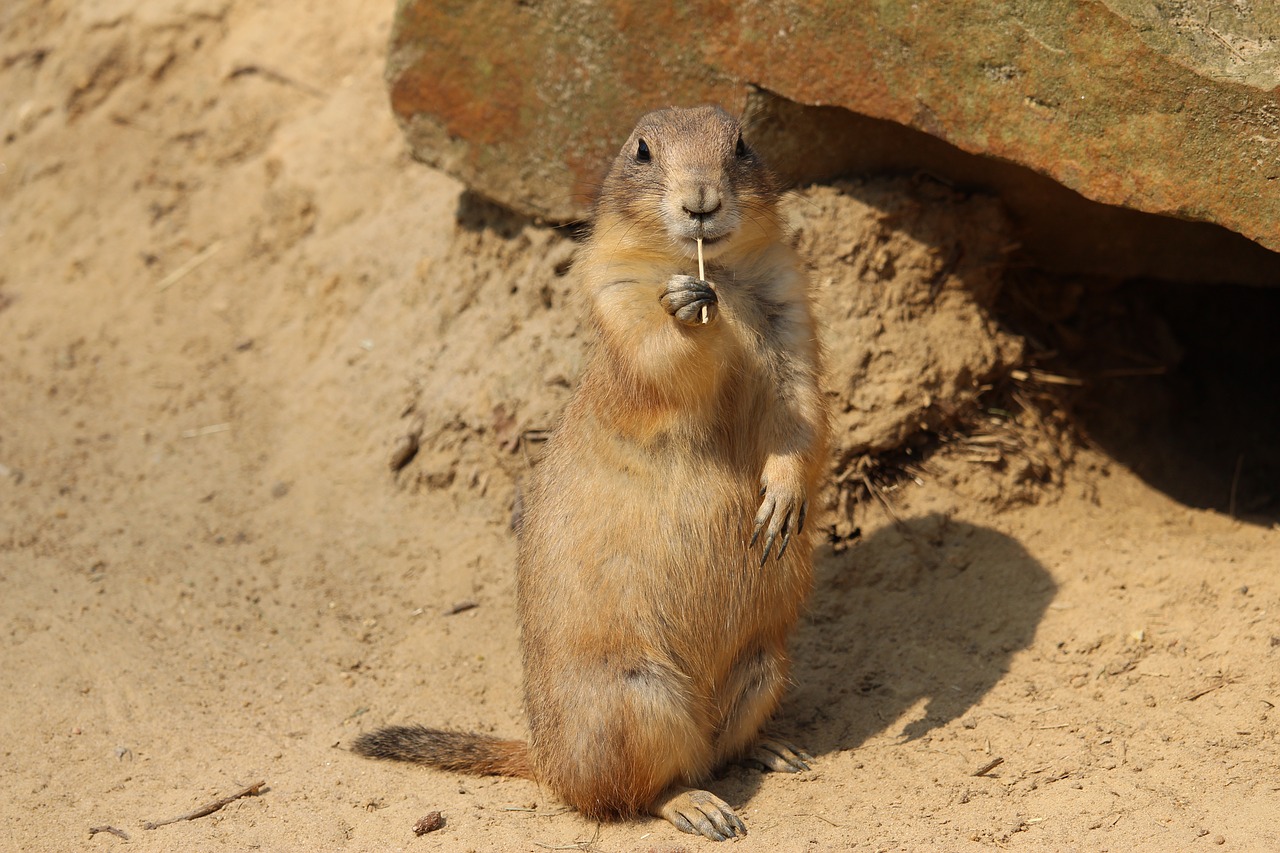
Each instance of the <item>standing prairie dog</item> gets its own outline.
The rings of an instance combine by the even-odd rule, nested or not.
[[[605,820],[649,812],[716,841],[747,833],[743,822],[722,799],[695,787],[726,762],[746,758],[774,770],[805,770],[807,756],[787,744],[758,737],[788,687],[787,638],[811,586],[811,530],[804,525],[825,455],[826,415],[818,381],[819,355],[805,272],[783,233],[774,180],[742,138],[738,122],[718,107],[660,110],[643,116],[605,178],[593,230],[575,266],[590,298],[596,343],[583,375],[526,493],[516,579],[530,736],[529,743],[414,726],[392,727],[364,734],[354,744],[355,752],[473,773],[514,775],[535,779],[586,815]],[[699,237],[708,260],[707,281],[696,278]]]

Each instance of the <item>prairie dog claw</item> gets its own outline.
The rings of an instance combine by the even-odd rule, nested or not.
[[[749,546],[754,547],[762,531],[766,531],[765,543],[759,565],[764,565],[775,542],[781,537],[776,557],[780,560],[788,548],[792,534],[802,531],[807,509],[807,501],[798,496],[785,496],[781,498],[766,487],[763,499],[754,520],[754,527]],[[797,523],[791,523],[794,517]]]
[[[747,835],[747,827],[727,803],[709,792],[690,788],[677,788],[671,796],[654,807],[655,814],[668,820],[683,832],[703,836],[716,842]]]

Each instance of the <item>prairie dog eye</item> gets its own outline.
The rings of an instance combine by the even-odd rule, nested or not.
[[[736,145],[735,153],[738,158],[745,158],[747,154],[747,149],[741,134],[739,134]]]
[[[637,162],[646,163],[651,161],[651,153],[649,147],[644,139],[639,139],[635,158]]]

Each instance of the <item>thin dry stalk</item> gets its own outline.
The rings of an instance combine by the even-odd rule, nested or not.
[[[143,823],[143,828],[149,830],[179,822],[192,820],[209,815],[221,809],[232,802],[244,797],[258,795],[265,785],[265,781],[259,781],[234,793],[218,799],[193,810],[165,820]]]

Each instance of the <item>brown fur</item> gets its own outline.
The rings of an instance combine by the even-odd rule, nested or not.
[[[445,731],[418,726],[393,726],[362,734],[355,743],[354,750],[369,757],[410,761],[449,770],[484,775],[531,777],[527,744],[521,741],[505,740],[485,735]]]
[[[715,107],[655,112],[642,119],[607,176],[591,237],[576,265],[590,300],[597,345],[526,495],[517,578],[530,740],[527,757],[513,751],[466,766],[456,748],[432,747],[434,735],[406,739],[390,733],[380,749],[365,735],[356,751],[458,769],[531,775],[587,815],[610,819],[656,810],[682,825],[663,803],[750,750],[788,686],[786,640],[811,586],[812,526],[795,531],[803,506],[813,498],[825,450],[826,415],[818,384],[819,354],[803,268],[782,233],[773,181],[752,152],[739,147],[737,122]],[[708,279],[716,284],[712,322],[680,321],[662,299],[676,278],[697,273],[695,232],[707,237]],[[790,520],[790,544],[780,558],[781,535],[762,566],[768,530],[785,517]],[[751,542],[759,509],[767,532]],[[652,158],[644,163],[635,153],[642,138]]]

